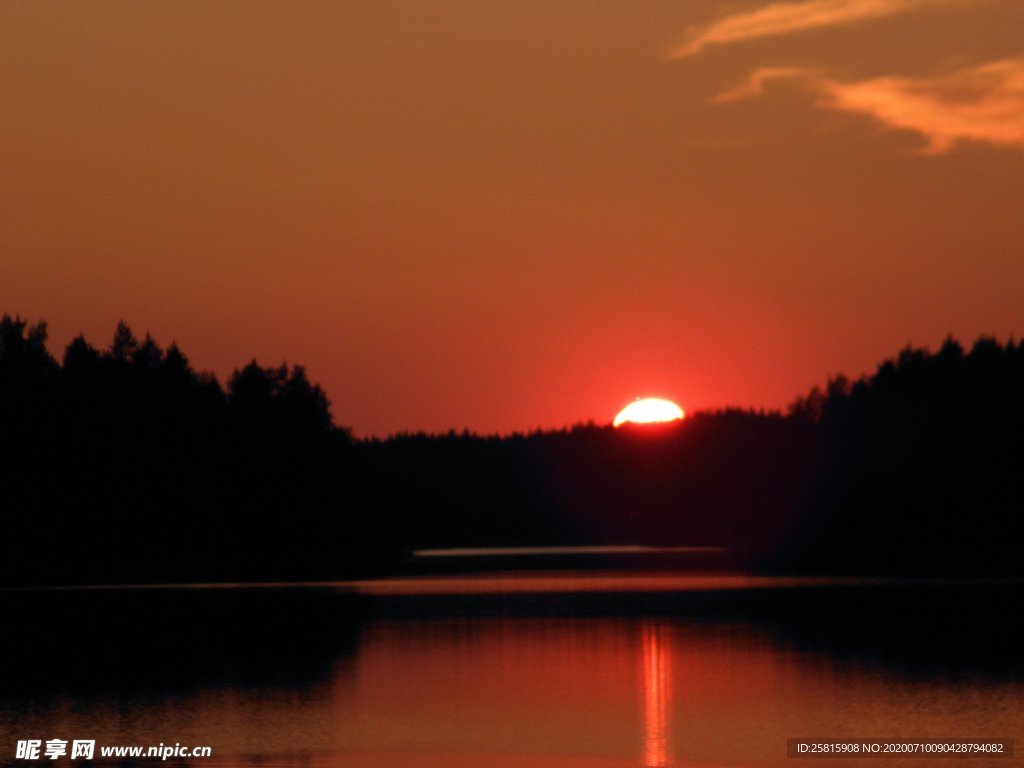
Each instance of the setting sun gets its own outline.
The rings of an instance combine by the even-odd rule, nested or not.
[[[618,427],[625,423],[632,423],[643,424],[669,422],[683,419],[685,414],[679,406],[671,401],[659,398],[645,398],[636,400],[625,407],[618,413],[613,422],[614,427]]]

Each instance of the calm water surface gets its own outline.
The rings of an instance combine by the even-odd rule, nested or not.
[[[1014,584],[843,581],[578,572],[574,573],[404,579],[296,587],[87,590],[7,593],[2,598],[9,623],[2,645],[1,763],[32,765],[14,759],[17,739],[88,738],[108,745],[209,744],[214,756],[188,765],[339,766],[542,766],[787,765],[786,737],[1020,737],[1024,711],[1024,654],[1012,622],[1022,589]],[[973,759],[969,765],[1020,765],[1020,761]],[[157,759],[108,764],[158,765]],[[857,767],[887,761],[854,760]]]

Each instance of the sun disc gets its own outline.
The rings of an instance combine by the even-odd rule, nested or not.
[[[685,415],[683,410],[676,404],[671,401],[660,398],[645,398],[636,400],[625,407],[618,413],[613,422],[613,426],[618,427],[626,423],[644,424],[670,422],[683,419]]]

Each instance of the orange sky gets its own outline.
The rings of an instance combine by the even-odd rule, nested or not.
[[[504,432],[610,418],[640,393],[671,397],[689,410],[730,405],[779,407],[836,371],[858,376],[908,343],[936,347],[946,335],[1022,334],[1024,324],[1024,5],[1017,0],[680,0],[676,2],[364,2],[54,3],[31,0],[0,5],[0,310],[49,321],[56,353],[78,332],[105,346],[119,318],[166,344],[176,339],[197,366],[225,375],[249,360],[303,362],[332,398],[335,420],[365,434],[456,428]]]

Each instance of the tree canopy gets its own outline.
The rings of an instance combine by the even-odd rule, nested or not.
[[[674,544],[727,546],[733,567],[802,572],[1019,575],[1024,568],[1015,548],[1024,530],[1019,468],[1024,459],[1024,345],[982,337],[967,350],[951,338],[936,352],[910,347],[857,381],[838,376],[794,401],[786,413],[733,410],[695,414],[678,425],[653,431],[590,424],[559,430],[494,438],[465,433],[397,435],[385,440],[358,440],[333,421],[329,399],[301,365],[264,366],[254,360],[233,372],[224,387],[212,374],[194,370],[176,343],[164,348],[147,333],[139,340],[125,321],[118,324],[108,348],[96,348],[79,334],[67,346],[59,363],[47,348],[47,325],[5,315],[0,321],[0,530],[6,541],[0,584],[331,579],[392,568],[404,552],[425,547],[569,544]]]

